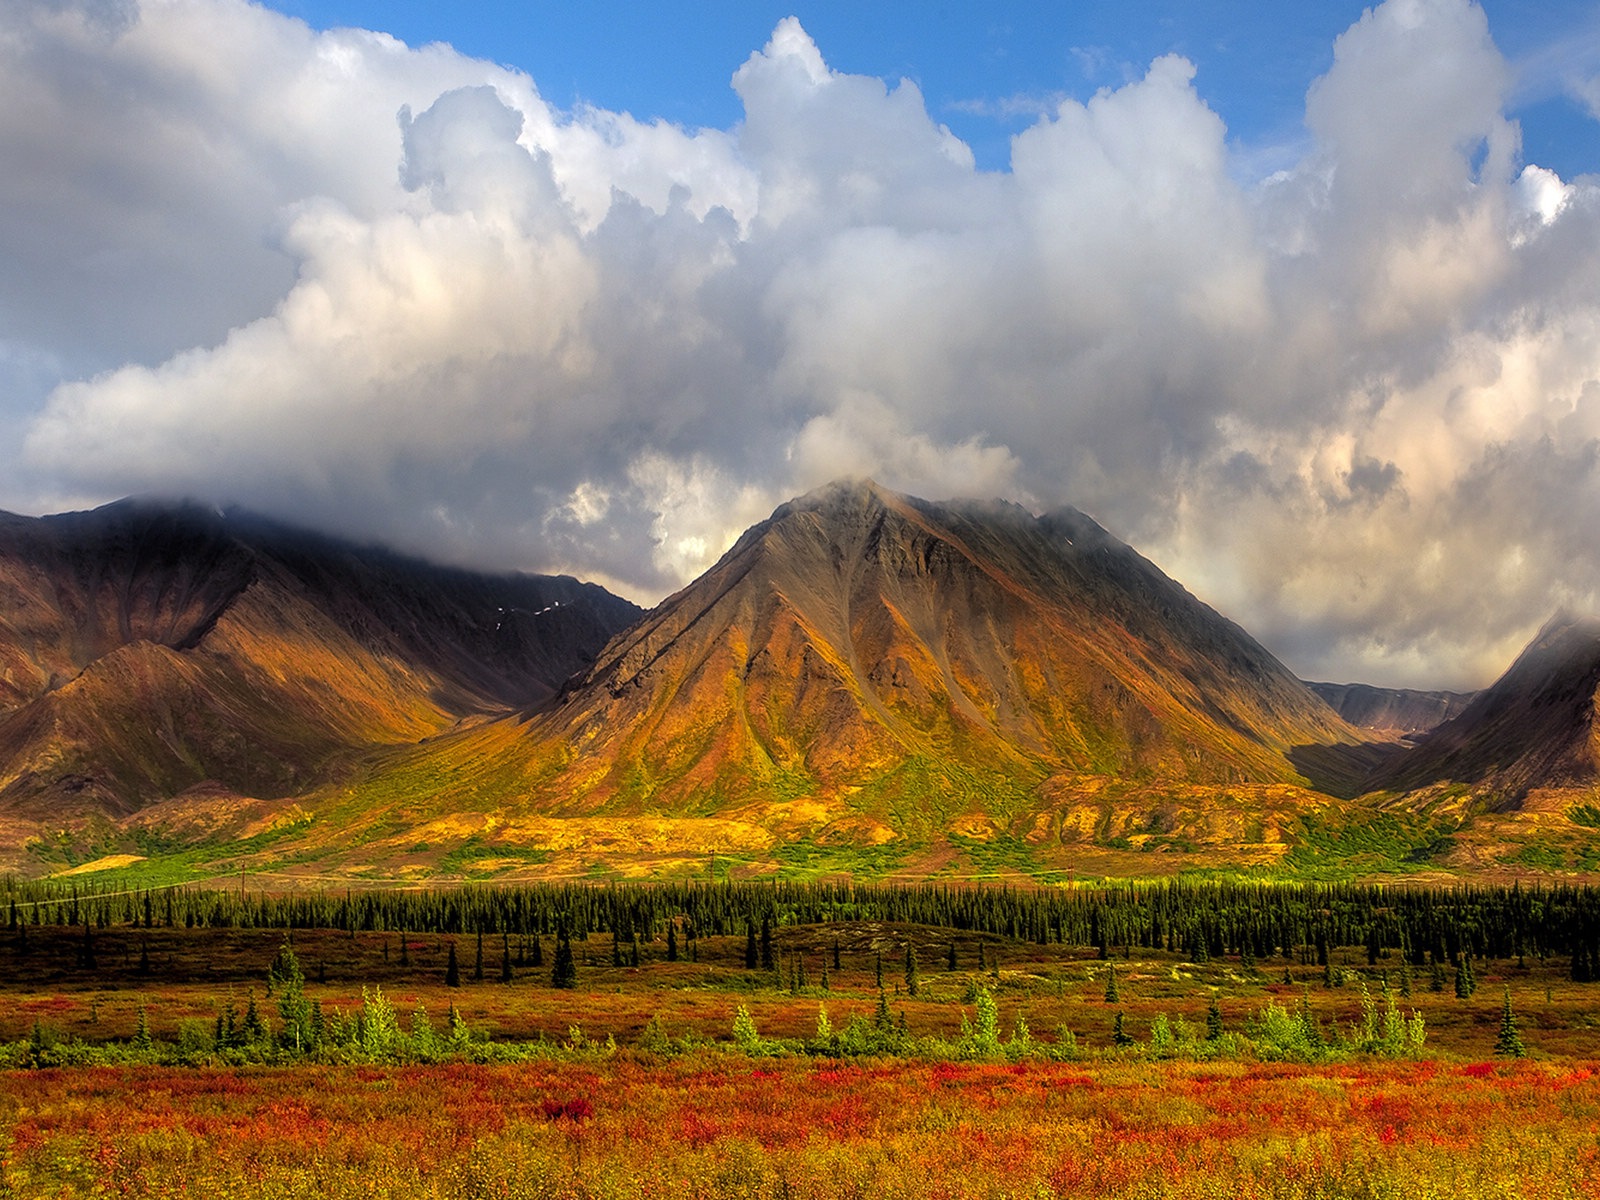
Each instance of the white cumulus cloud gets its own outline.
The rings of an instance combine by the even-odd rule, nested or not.
[[[1525,161],[1506,100],[1512,79],[1481,9],[1466,0],[1388,0],[1350,27],[1307,95],[1305,156],[1265,181],[1245,178],[1188,59],[1166,55],[1086,101],[1052,100],[1013,142],[1009,170],[989,172],[929,113],[915,84],[840,74],[792,17],[731,76],[745,117],[731,129],[691,130],[591,108],[557,111],[527,76],[435,46],[415,50],[379,33],[323,32],[242,0],[17,0],[0,16],[0,385],[0,423],[13,431],[7,502],[36,508],[139,491],[193,492],[465,563],[574,571],[649,599],[683,584],[782,499],[839,475],[868,475],[923,496],[995,495],[1085,508],[1282,653],[1301,674],[1428,686],[1482,684],[1556,605],[1594,603],[1600,576],[1600,187]]]

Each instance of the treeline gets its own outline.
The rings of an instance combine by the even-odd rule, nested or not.
[[[1235,955],[1247,960],[1279,956],[1324,966],[1331,948],[1362,947],[1370,964],[1397,954],[1413,964],[1570,955],[1573,980],[1600,980],[1600,892],[1586,887],[1461,886],[1444,889],[1407,886],[1169,882],[1146,886],[1036,890],[988,886],[757,882],[685,882],[529,885],[408,891],[356,891],[276,894],[186,887],[125,891],[80,884],[62,886],[8,877],[0,881],[0,899],[9,929],[32,925],[301,929],[521,936],[610,934],[620,942],[745,935],[754,928],[864,921],[911,924],[1033,941],[1095,947],[1105,956],[1138,948],[1176,951],[1196,960]]]

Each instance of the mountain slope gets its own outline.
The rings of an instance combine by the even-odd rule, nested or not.
[[[1409,753],[1393,761],[1369,781],[1371,788],[1408,793],[1443,783],[1464,784],[1502,804],[1515,804],[1535,788],[1592,786],[1600,776],[1600,727],[1596,723],[1595,704],[1600,682],[1600,621],[1560,614],[1550,621],[1498,681],[1475,697],[1460,714],[1434,729]]]
[[[1074,778],[1217,786],[1303,783],[1286,756],[1295,745],[1359,740],[1359,735],[1251,639],[1080,513],[1067,509],[1040,518],[1003,503],[926,503],[867,484],[832,485],[786,505],[744,535],[714,568],[611,641],[592,669],[522,723],[466,730],[407,757],[385,789],[406,773],[449,779],[438,792],[440,804],[499,805],[544,815],[741,816],[770,827],[792,819],[845,841],[941,836],[971,814],[1010,826]]]
[[[563,578],[483,575],[445,568],[287,528],[254,516],[183,505],[125,501],[98,510],[37,519],[0,514],[0,814],[43,821],[124,816],[201,784],[248,796],[283,797],[297,795],[337,764],[372,746],[416,741],[473,714],[490,714],[547,698],[638,611],[598,587]]]

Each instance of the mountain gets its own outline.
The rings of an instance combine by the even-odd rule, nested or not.
[[[244,513],[137,501],[42,520],[0,515],[0,858],[8,869],[127,864],[127,880],[255,872],[287,886],[334,877],[417,881],[720,873],[1061,880],[1256,867],[1316,878],[1584,874],[1600,865],[1600,742],[1593,707],[1600,676],[1600,623],[1555,619],[1497,684],[1474,697],[1302,683],[1260,645],[1078,510],[1037,514],[997,501],[928,502],[854,481],[831,485],[777,508],[704,575],[648,613],[572,578],[475,575],[293,529]]]
[[[295,797],[374,746],[416,741],[458,724],[550,698],[568,676],[590,665],[609,637],[638,616],[635,605],[565,576],[487,575],[447,568],[283,526],[247,513],[148,501],[125,501],[92,511],[36,519],[0,513],[0,822],[49,822],[123,818],[189,793],[211,801]]]
[[[1356,683],[1346,684],[1308,682],[1307,686],[1352,725],[1383,737],[1411,740],[1459,714],[1473,699],[1476,693],[1385,688]]]
[[[1360,740],[1361,736],[1237,626],[1219,616],[1082,513],[1067,508],[1040,517],[1000,502],[928,503],[866,483],[833,484],[783,506],[744,535],[711,570],[611,640],[591,669],[523,718],[468,729],[403,755],[373,795],[404,792],[403,778],[433,778],[435,811],[494,811],[503,840],[517,820],[604,818],[736,820],[742,827],[840,844],[944,843],[948,836],[1022,836],[1043,813],[1059,839],[1063,814],[1081,796],[1141,786],[1171,798],[1176,789],[1303,787],[1288,754],[1296,745]]]
[[[1595,702],[1600,683],[1600,621],[1560,613],[1549,621],[1501,678],[1477,696],[1459,713],[1424,736],[1412,751],[1390,762],[1368,781],[1370,789],[1406,793],[1446,784],[1469,785],[1471,792],[1501,806],[1514,806],[1535,789],[1593,786],[1600,778],[1600,726],[1596,723]]]

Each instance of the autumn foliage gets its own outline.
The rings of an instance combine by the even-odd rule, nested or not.
[[[675,1061],[621,1056],[598,1062],[396,1069],[93,1070],[11,1074],[0,1096],[5,1194],[16,1196],[209,1196],[802,1197],[1229,1197],[1522,1196],[1559,1200],[1600,1197],[1600,1075],[1589,1065],[1444,1066],[1434,1063],[1307,1067],[1261,1064],[1003,1064],[762,1061],[706,1054]]]

